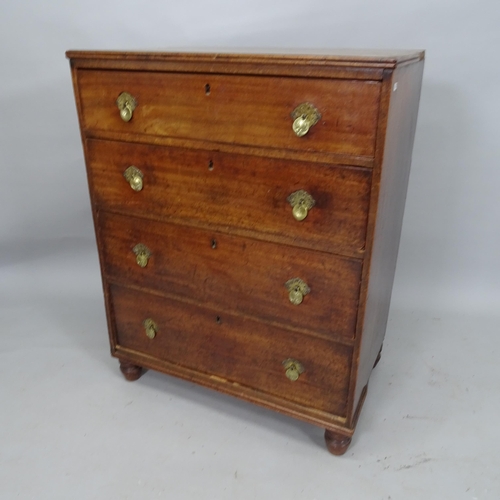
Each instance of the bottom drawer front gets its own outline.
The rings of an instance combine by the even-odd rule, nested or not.
[[[115,321],[114,337],[117,345],[178,365],[209,374],[313,408],[345,417],[352,349],[347,346],[271,327],[256,321],[148,294],[113,285],[109,288]],[[287,367],[282,363],[290,359]]]

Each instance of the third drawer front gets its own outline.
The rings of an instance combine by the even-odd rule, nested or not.
[[[105,273],[112,281],[135,285],[236,313],[258,318],[273,324],[308,332],[327,338],[339,338],[350,339],[354,338],[362,261],[318,252],[210,231],[151,221],[147,219],[100,213],[99,218],[100,239],[103,249]]]
[[[95,201],[100,208],[138,215],[145,214],[159,218],[192,224],[228,227],[253,236],[304,247],[358,257],[363,255],[370,195],[371,173],[369,169],[280,160],[251,156],[103,141],[89,140],[88,145],[88,168]],[[298,192],[306,192],[315,203],[301,221],[294,217],[293,199],[289,196]]]
[[[214,377],[224,379],[227,383],[243,385],[294,402],[343,417],[345,413],[353,348],[321,339],[312,338],[211,309],[174,301],[116,286],[110,288],[115,327],[114,338],[118,351],[123,348]]]

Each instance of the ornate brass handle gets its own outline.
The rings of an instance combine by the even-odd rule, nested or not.
[[[299,221],[304,220],[307,216],[309,211],[316,203],[310,194],[303,190],[300,190],[290,194],[287,198],[287,202],[288,201],[292,207],[292,213],[295,219]]]
[[[117,105],[120,112],[120,116],[123,121],[127,122],[131,120],[133,116],[133,112],[137,106],[135,98],[130,94],[126,92],[122,92],[118,97],[116,101],[116,105]]]
[[[129,166],[124,172],[123,174],[125,178],[129,183],[131,187],[134,191],[141,191],[143,188],[143,174],[140,169],[134,166]]]
[[[146,336],[150,339],[154,339],[158,331],[157,325],[156,324],[151,318],[148,318],[143,321],[143,325],[145,329]]]
[[[133,251],[136,256],[136,261],[139,266],[143,268],[147,266],[149,258],[150,258],[151,254],[150,250],[144,245],[141,243],[138,244],[133,247]]]
[[[321,115],[314,105],[307,103],[301,103],[291,114],[293,121],[292,128],[295,133],[299,138],[307,134],[310,128],[316,124],[321,119]]]
[[[292,381],[296,381],[299,377],[305,370],[301,363],[299,361],[289,358],[281,362],[285,369],[285,373],[286,377]]]
[[[289,292],[289,299],[292,304],[297,305],[301,304],[304,296],[310,293],[310,288],[304,281],[299,278],[294,278],[289,280],[285,284],[285,286]]]

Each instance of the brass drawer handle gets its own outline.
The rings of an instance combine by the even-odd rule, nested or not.
[[[310,194],[303,190],[300,190],[290,194],[287,198],[287,202],[288,201],[292,207],[292,213],[294,217],[298,221],[303,221],[307,216],[309,211],[316,203]]]
[[[133,112],[137,106],[135,98],[130,94],[126,92],[122,92],[118,97],[116,101],[116,104],[120,112],[120,116],[124,122],[128,122],[133,118]]]
[[[296,381],[299,377],[305,370],[301,363],[299,361],[289,358],[281,362],[285,370],[285,374],[288,379],[292,381]]]
[[[140,169],[134,166],[129,166],[124,172],[123,174],[125,178],[129,183],[131,188],[135,191],[141,191],[143,188],[143,178],[144,176]]]
[[[297,305],[301,304],[304,296],[310,293],[310,288],[304,281],[299,278],[294,278],[289,280],[285,284],[285,286],[289,292],[289,299],[292,304]]]
[[[314,105],[307,103],[302,103],[292,112],[291,116],[294,121],[293,122],[292,128],[295,133],[299,138],[307,134],[310,128],[316,124],[321,119],[321,115]]]
[[[139,266],[143,268],[147,266],[151,253],[149,249],[144,245],[141,243],[138,244],[133,247],[133,251],[136,256],[136,261]]]
[[[156,323],[150,318],[148,318],[143,321],[143,325],[145,329],[146,336],[150,339],[154,339],[158,331],[158,329]]]

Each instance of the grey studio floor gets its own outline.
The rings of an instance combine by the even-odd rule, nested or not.
[[[382,360],[372,375],[368,395],[351,448],[342,458],[332,456],[324,449],[323,430],[171,377],[148,371],[138,382],[126,382],[109,352],[97,257],[93,241],[69,239],[14,251],[1,271],[0,430],[0,499],[9,499],[215,499],[406,499],[500,499],[499,365],[496,318],[397,309],[397,299],[391,311]],[[396,278],[394,297],[402,285]]]

